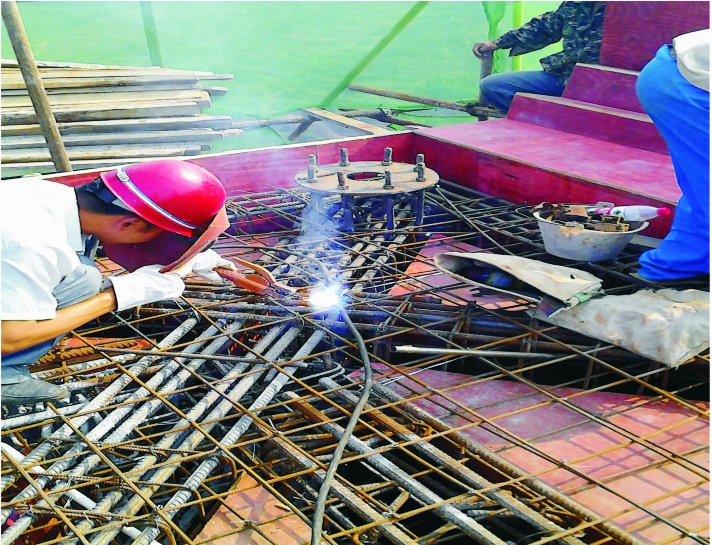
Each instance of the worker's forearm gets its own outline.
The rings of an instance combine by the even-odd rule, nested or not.
[[[53,339],[117,308],[116,298],[113,289],[108,289],[85,301],[57,311],[55,318],[44,320],[2,321],[2,354],[14,352],[33,346],[45,341]]]

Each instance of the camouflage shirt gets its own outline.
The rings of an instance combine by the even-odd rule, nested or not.
[[[565,84],[577,63],[585,63],[594,64],[598,63],[601,49],[604,14],[604,4],[593,10],[593,2],[582,2],[570,1],[561,3],[557,10],[540,15],[518,28],[509,31],[493,42],[503,49],[510,49],[510,56],[516,56],[535,51],[562,40],[563,51],[554,54],[541,59],[540,62],[545,72],[557,78],[560,83]]]

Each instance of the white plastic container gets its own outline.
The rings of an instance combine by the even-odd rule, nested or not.
[[[534,215],[537,220],[543,239],[546,251],[551,254],[560,257],[577,261],[584,261],[595,262],[611,260],[617,257],[628,243],[633,239],[634,235],[648,227],[649,222],[630,222],[630,231],[622,232],[615,232],[597,231],[586,229],[566,226],[540,217],[539,213],[535,211]]]

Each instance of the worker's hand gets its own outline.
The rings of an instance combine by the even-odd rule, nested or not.
[[[185,284],[179,275],[172,272],[168,273],[160,273],[161,265],[150,265],[138,269],[131,273],[123,275],[109,277],[107,280],[112,284],[117,302],[117,310],[121,311],[141,305],[166,299],[172,299],[181,295],[185,288]]]
[[[221,257],[219,254],[212,250],[207,250],[198,254],[188,262],[172,271],[182,277],[186,276],[192,272],[197,274],[209,281],[217,283],[221,283],[223,279],[213,270],[219,267],[233,270],[237,270],[234,263]]]
[[[500,49],[494,42],[490,41],[480,42],[475,44],[472,50],[474,55],[478,58],[482,59],[487,52],[491,52]]]

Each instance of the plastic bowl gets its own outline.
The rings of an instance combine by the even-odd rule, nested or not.
[[[533,213],[537,220],[543,239],[546,251],[553,255],[571,260],[595,262],[611,260],[615,259],[629,242],[633,239],[634,235],[648,227],[649,223],[645,221],[639,222],[630,222],[630,231],[618,232],[597,231],[566,226],[540,217],[539,212]]]

